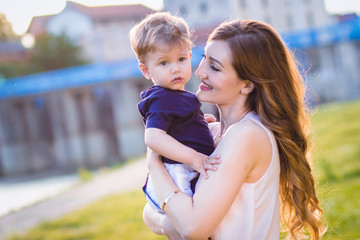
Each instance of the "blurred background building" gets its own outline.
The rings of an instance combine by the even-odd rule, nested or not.
[[[64,10],[57,15],[35,17],[32,22],[27,32],[37,36],[42,34],[49,33],[56,35],[65,34],[69,37],[78,45],[82,46],[84,57],[92,62],[106,62],[133,57],[133,53],[131,49],[128,37],[128,33],[132,26],[146,15],[152,12],[152,10],[142,5],[105,6],[103,7],[89,7],[73,2],[68,1]]]
[[[37,39],[46,34],[57,35],[66,35],[74,45],[82,47],[79,54],[89,64],[10,78],[0,76],[0,175],[7,176],[38,173],[51,170],[72,171],[80,167],[96,168],[101,166],[114,164],[144,153],[143,126],[137,107],[140,92],[150,85],[150,81],[146,81],[139,72],[136,60],[131,50],[128,35],[130,28],[141,19],[154,10],[142,5],[133,5],[98,7],[89,7],[73,2],[68,1],[64,10],[58,14],[34,18],[28,30]],[[164,11],[168,11],[176,15],[184,17],[194,31],[195,46],[192,61],[194,71],[200,61],[204,45],[209,34],[219,23],[225,20],[251,18],[269,23],[282,34],[284,40],[293,51],[300,62],[299,66],[305,77],[309,90],[309,98],[312,103],[355,99],[360,97],[360,20],[356,14],[344,16],[329,16],[325,9],[323,0],[191,0],[164,0]],[[4,62],[25,61],[35,54],[32,49],[25,49],[18,43],[0,42],[0,65]],[[194,76],[186,88],[191,91],[196,91],[199,82]],[[203,104],[204,112],[216,112],[214,106]]]
[[[245,19],[253,19],[269,23],[276,28],[277,31],[282,32],[307,29],[327,25],[330,21],[330,17],[325,10],[324,1],[320,0],[258,0],[254,1],[248,0],[227,0],[223,1],[209,0],[184,0],[180,1],[164,0],[164,10],[169,11],[174,14],[184,17],[190,26],[195,27],[207,27],[211,25],[217,24],[223,21],[240,18]]]

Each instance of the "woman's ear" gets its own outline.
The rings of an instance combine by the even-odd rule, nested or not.
[[[244,84],[245,84],[243,88],[242,88],[240,92],[243,94],[247,95],[251,93],[254,89],[255,87],[254,83],[248,80],[244,80]]]
[[[150,80],[151,79],[151,75],[149,71],[148,70],[148,69],[144,63],[139,63],[139,68],[141,72],[144,76],[145,78]]]

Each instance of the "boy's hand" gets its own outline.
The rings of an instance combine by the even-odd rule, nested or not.
[[[210,114],[204,114],[204,118],[207,123],[216,122],[216,117],[214,115]]]
[[[191,164],[191,167],[196,171],[203,175],[205,179],[208,179],[207,169],[208,170],[216,171],[217,169],[216,165],[220,164],[221,162],[220,157],[219,155],[209,156],[203,155],[205,154],[198,153],[198,157],[195,159],[193,164]]]

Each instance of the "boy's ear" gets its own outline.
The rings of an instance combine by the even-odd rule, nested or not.
[[[150,80],[151,78],[150,71],[149,73],[148,69],[145,64],[141,63],[139,63],[139,68],[142,73],[143,74],[145,78]]]
[[[191,59],[192,56],[192,52],[189,53]]]
[[[244,86],[241,90],[240,93],[241,91],[241,93],[246,95],[251,93],[254,90],[255,86],[253,82],[248,80],[244,80],[245,85]]]

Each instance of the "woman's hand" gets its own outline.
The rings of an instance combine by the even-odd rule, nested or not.
[[[146,204],[144,208],[143,215],[143,219],[145,223],[155,234],[162,235],[166,235],[168,240],[179,240],[183,239],[179,233],[177,232],[168,219],[165,214],[162,214],[157,212],[148,204]]]
[[[183,238],[176,230],[172,225],[169,220],[166,216],[165,214],[161,219],[160,224],[162,226],[162,230],[163,234],[167,236],[167,240],[183,240]]]

